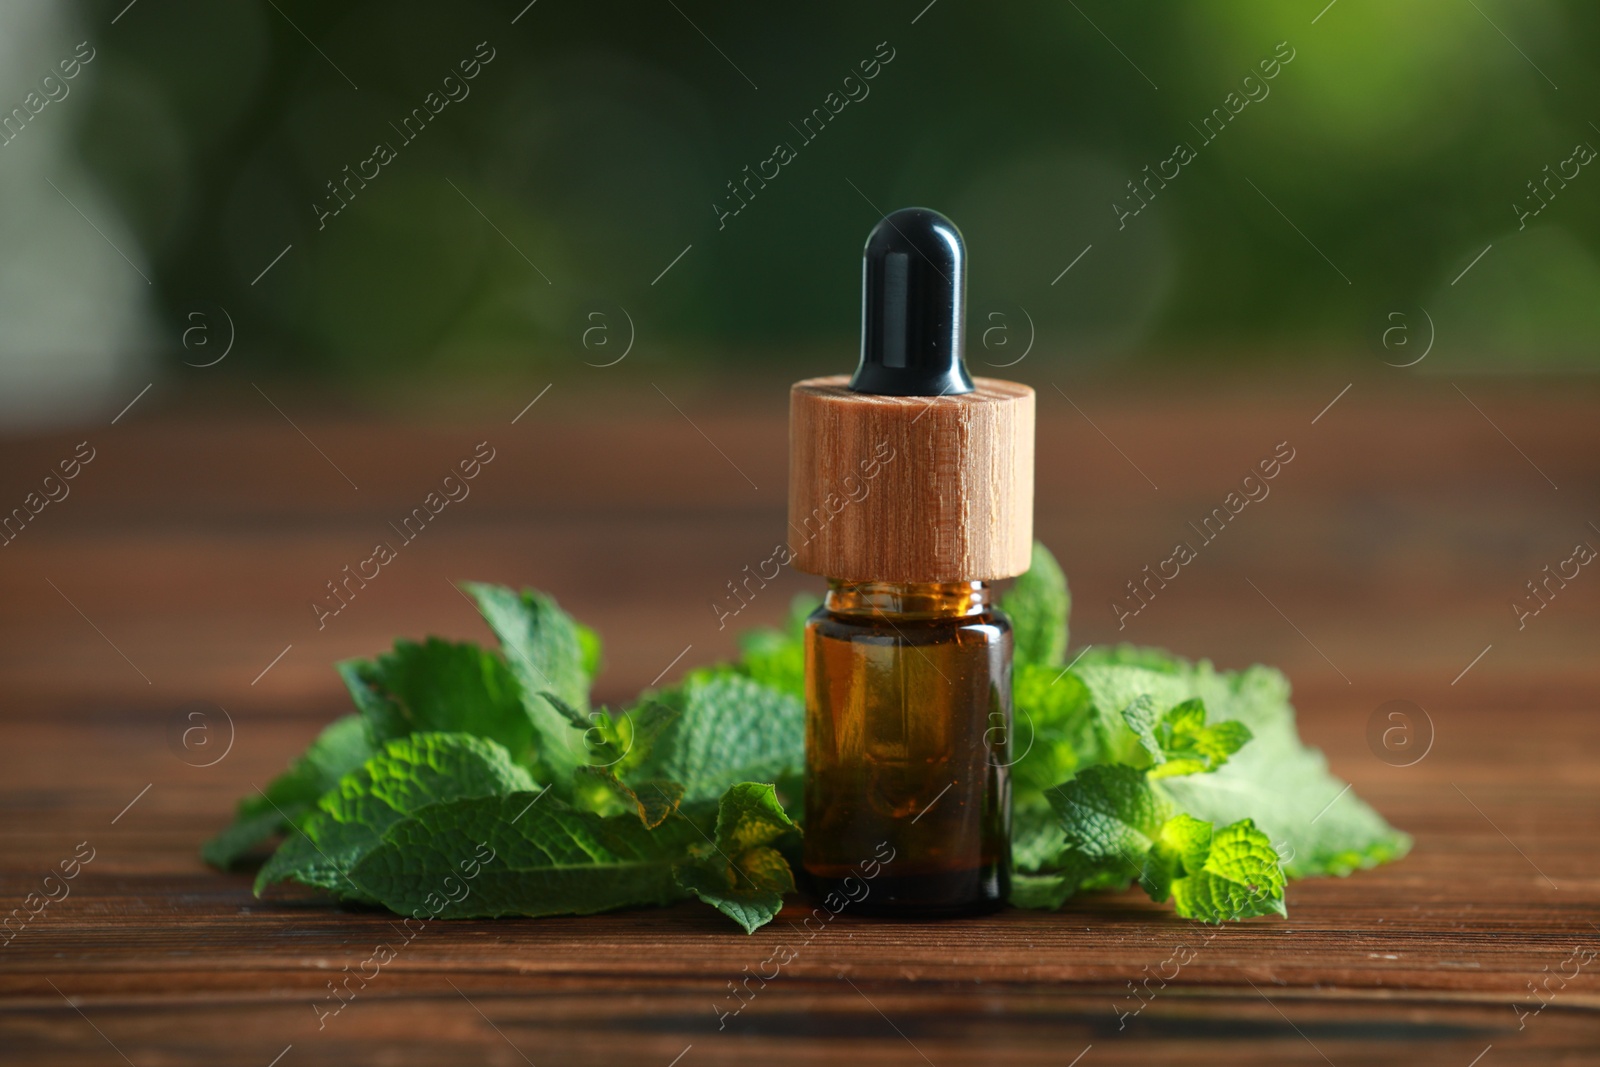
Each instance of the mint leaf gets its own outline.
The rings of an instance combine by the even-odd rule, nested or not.
[[[739,667],[754,680],[800,699],[804,699],[804,631],[807,620],[820,604],[816,597],[801,594],[793,599],[787,623],[783,629],[759,629],[746,632],[738,638],[741,652]]]
[[[727,853],[733,861],[752,848],[774,845],[799,831],[778,800],[773,786],[765,783],[743,782],[730,787],[719,800],[715,845],[719,852]]]
[[[1091,649],[1073,669],[1090,691],[1097,739],[1103,746],[1098,758],[1133,763],[1142,762],[1145,746],[1119,713],[1141,695],[1148,695],[1159,708],[1199,699],[1214,725],[1192,730],[1193,713],[1172,725],[1170,760],[1186,745],[1185,759],[1207,762],[1215,772],[1186,778],[1172,776],[1174,771],[1192,772],[1192,762],[1162,772],[1161,788],[1187,812],[1220,825],[1251,817],[1276,845],[1290,878],[1344,873],[1397,859],[1409,850],[1411,838],[1391,827],[1376,811],[1346,790],[1346,783],[1329,773],[1323,755],[1299,741],[1287,680],[1276,670],[1256,665],[1242,672],[1217,672],[1207,660],[1191,663],[1157,650],[1123,646],[1113,649]],[[1253,740],[1241,742],[1246,729]]]
[[[743,781],[774,782],[800,774],[804,764],[804,708],[798,698],[728,669],[693,671],[679,687],[655,695],[651,700],[678,714],[665,724],[637,770],[637,777],[665,779],[683,784],[685,804],[716,799],[732,784]]]
[[[1057,910],[1078,891],[1078,882],[1059,872],[1033,873],[1018,871],[1012,873],[1008,902],[1012,907],[1034,910]]]
[[[277,881],[292,880],[360,899],[369,896],[346,876],[365,854],[379,845],[384,831],[408,815],[437,801],[539,789],[525,769],[513,762],[506,750],[495,742],[465,733],[422,732],[386,743],[380,752],[343,778],[322,798],[295,835],[287,840],[260,871],[254,888],[258,897],[264,887]]]
[[[1123,715],[1124,710],[1144,698],[1156,709],[1169,708],[1193,695],[1183,678],[1141,667],[1099,662],[1086,653],[1072,671],[1086,686],[1093,704],[1095,729],[1100,759],[1106,762],[1139,763],[1143,747],[1138,736]]]
[[[1146,751],[1157,764],[1165,762],[1166,754],[1155,731],[1160,721],[1160,713],[1152,697],[1146,692],[1134,698],[1121,712],[1122,717]]]
[[[1011,620],[1015,662],[1054,665],[1061,664],[1068,642],[1068,620],[1070,597],[1064,574],[1053,556],[1041,543],[1034,542],[1029,570],[1019,577],[1009,592],[1001,599],[1000,608]]]
[[[580,769],[617,767],[628,753],[632,743],[631,719],[618,720],[605,708],[582,712],[567,703],[554,693],[549,691],[538,694],[556,710],[579,735],[568,735],[568,745],[581,747],[583,765]]]
[[[634,810],[646,825],[653,828],[679,809],[684,793],[683,785],[661,778],[649,778],[636,773],[650,755],[663,731],[678,717],[678,710],[652,701],[616,716],[603,709],[573,721],[592,723],[581,737],[586,750],[586,765],[577,769],[571,799],[574,804],[606,815],[622,810]],[[570,718],[577,713],[546,694]]]
[[[679,717],[679,710],[648,696],[640,705],[626,710],[619,721],[619,731],[622,736],[623,756],[614,769],[619,773],[630,772],[646,763],[669,726]]]
[[[1166,821],[1157,835],[1140,877],[1141,886],[1154,901],[1163,902],[1171,896],[1173,882],[1185,876],[1186,870],[1199,870],[1204,864],[1209,853],[1212,835],[1212,825],[1180,812]]]
[[[726,873],[709,864],[683,866],[677,873],[679,886],[735,921],[749,934],[770,922],[781,909],[783,894],[794,890],[792,874],[786,860],[775,849],[761,849],[754,852],[736,867],[724,866]]]
[[[202,859],[207,863],[224,870],[232,868],[258,845],[289,827],[279,812],[268,807],[266,811],[255,810],[247,804],[252,798],[247,797],[240,801],[234,821],[214,837],[205,842],[201,848]],[[306,809],[301,806],[298,810],[302,815]]]
[[[1179,916],[1217,922],[1285,911],[1282,900],[1284,875],[1269,839],[1248,818],[1214,831],[1211,824],[1180,811],[1135,768],[1116,764],[1090,767],[1050,794],[1061,821],[1067,846],[1054,871],[1042,872],[1027,879],[1023,898],[1033,906],[1050,906],[1091,882],[1103,885],[1134,870],[1148,895],[1158,903],[1172,897]]]
[[[1047,795],[1063,826],[1068,844],[1092,859],[1121,859],[1134,868],[1141,868],[1164,824],[1175,813],[1171,802],[1150,788],[1143,771],[1119,763],[1087,767],[1074,778],[1053,790]]]
[[[428,638],[423,644],[398,639],[392,651],[372,660],[347,660],[336,665],[377,743],[424,731],[465,732],[488,738],[502,745],[518,761],[531,765],[535,759],[534,732],[517,683],[499,658],[475,645]]]
[[[687,895],[674,878],[674,867],[687,858],[690,842],[703,840],[686,820],[676,817],[652,831],[631,814],[606,817],[568,807],[556,797],[527,791],[505,795],[444,801],[423,808],[387,829],[379,846],[366,854],[350,872],[352,879],[385,906],[405,916],[453,918],[590,914],[627,907],[668,904]]]
[[[772,920],[781,908],[783,895],[795,891],[792,870],[776,845],[799,832],[784,811],[771,785],[747,782],[729,787],[719,802],[714,848],[695,861],[681,866],[677,875],[680,885],[740,924],[749,934]]]
[[[1037,872],[1052,866],[1066,844],[1060,822],[1045,800],[1042,805],[1014,806],[1012,820],[1012,863],[1016,872]]]
[[[1173,707],[1162,717],[1157,729],[1158,742],[1163,754],[1163,764],[1151,770],[1150,778],[1159,778],[1210,772],[1222,766],[1254,736],[1243,723],[1231,720],[1206,725],[1206,711],[1204,702],[1196,698]]]
[[[544,777],[564,784],[567,774],[586,762],[581,745],[577,744],[568,718],[541,695],[548,692],[581,713],[587,713],[589,689],[599,661],[599,639],[561,610],[553,599],[530,589],[519,593],[506,587],[466,581],[461,587],[472,597],[501,644],[505,664],[520,685],[521,697],[537,739]]]
[[[609,792],[638,814],[640,821],[648,828],[655,828],[678,811],[683,798],[684,788],[679,783],[656,779],[640,782],[636,788],[624,782],[609,768],[586,767],[581,769],[581,773],[605,786]]]
[[[1183,674],[1190,668],[1188,662],[1164,650],[1144,647],[1124,643],[1113,646],[1090,646],[1082,652],[1077,662],[1090,666],[1127,666],[1167,674]]]
[[[518,592],[499,585],[465,582],[461,586],[474,600],[502,646],[506,662],[528,693],[552,692],[572,706],[586,711],[589,691],[599,659],[599,638],[562,611],[554,599],[531,589]]]
[[[581,668],[586,680],[586,687],[592,687],[594,680],[598,675],[602,660],[602,643],[600,637],[592,628],[574,621],[574,627],[579,646]]]
[[[316,800],[346,774],[370,757],[373,751],[361,716],[347,715],[326,726],[303,755],[293,761],[288,771],[274,779],[263,791],[240,799],[234,823],[202,847],[202,858],[218,868],[230,868],[258,844],[278,832],[288,829],[311,809]]]
[[[1248,727],[1234,720],[1207,726],[1204,702],[1198,699],[1186,700],[1158,716],[1155,702],[1147,693],[1136,698],[1121,714],[1156,764],[1150,771],[1151,779],[1208,772],[1221,766],[1253,736]]]
[[[1276,670],[1256,665],[1242,672],[1218,673],[1205,661],[1184,665],[1183,681],[1216,717],[1237,720],[1248,728],[1254,738],[1212,774],[1162,780],[1159,787],[1187,812],[1220,825],[1251,817],[1273,843],[1290,878],[1332,874],[1343,875],[1402,857],[1410,848],[1411,838],[1388,824],[1379,813],[1347,789],[1347,783],[1329,772],[1324,754],[1303,744],[1298,735],[1287,679]]]
[[[281,806],[283,800],[279,791],[280,783],[286,783],[286,779],[295,781],[293,800],[314,792],[318,797],[337,780],[369,758],[374,751],[369,732],[359,716],[347,715],[337,719],[322,730],[300,759],[291,768],[289,774],[274,781],[264,792]]]
[[[1269,839],[1248,818],[1214,831],[1210,823],[1179,814],[1164,828],[1158,849],[1176,862],[1177,875],[1169,884],[1178,916],[1216,923],[1269,914],[1286,915],[1283,899],[1285,877]]]
[[[1033,872],[1013,872],[1009,903],[1019,908],[1057,910],[1067,899],[1083,891],[1125,888],[1139,872],[1122,857],[1091,857],[1074,848],[1065,847],[1052,857],[1050,869]]]
[[[1018,871],[1036,871],[1053,863],[1064,845],[1061,828],[1046,798],[1046,791],[1073,775],[1084,761],[1092,759],[1097,751],[1091,705],[1086,688],[1073,674],[1055,666],[1020,663],[1014,665],[1013,682],[1014,721],[1012,742],[1013,762],[1010,769],[1013,793],[1013,864]]]
[[[1096,754],[1093,709],[1086,686],[1075,675],[1058,667],[1017,663],[1013,670],[1013,699],[1014,711],[1012,780],[1021,804],[1067,778]]]

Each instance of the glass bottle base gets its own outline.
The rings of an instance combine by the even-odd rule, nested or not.
[[[800,872],[798,888],[833,911],[833,906],[844,900],[842,913],[875,917],[914,920],[963,917],[993,913],[1004,906],[1009,892],[1009,876],[999,864],[980,868],[915,875],[892,875],[886,870],[868,881],[856,876],[841,878],[816,875],[807,870]]]

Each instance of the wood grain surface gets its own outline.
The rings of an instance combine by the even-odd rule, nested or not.
[[[1411,857],[1381,870],[1289,886],[1289,918],[1210,928],[1179,921],[1135,892],[1073,901],[1067,909],[924,925],[839,917],[814,939],[800,932],[801,900],[753,937],[697,904],[587,918],[434,923],[410,940],[386,914],[335,909],[310,896],[255,900],[248,874],[218,874],[199,863],[197,846],[345,705],[331,662],[378,651],[397,635],[489,636],[452,580],[520,582],[549,590],[608,641],[599,697],[613,701],[732,652],[735,629],[780,619],[790,596],[817,583],[788,569],[746,605],[727,598],[726,585],[785,538],[785,390],[632,380],[605,393],[561,384],[527,410],[543,384],[382,418],[268,385],[300,432],[247,388],[165,401],[161,386],[119,421],[0,441],[0,510],[19,504],[85,439],[95,458],[0,551],[0,902],[16,908],[86,841],[94,859],[0,951],[0,1063],[9,1065],[700,1064],[1444,1064],[1600,1064],[1600,575],[1590,567],[1535,601],[1526,585],[1599,538],[1597,386],[1398,378],[1152,387],[1039,383],[1037,532],[1061,557],[1074,587],[1073,645],[1130,639],[1233,666],[1278,663],[1294,681],[1303,732],[1357,790],[1417,840]],[[312,605],[485,440],[495,457],[345,608],[319,621]],[[1294,456],[1137,614],[1125,586],[1171,553],[1282,442]],[[334,1016],[327,986],[383,944],[398,955]],[[797,954],[736,1016],[728,989],[782,946]],[[1389,701],[1411,702],[1406,734],[1384,737]]]

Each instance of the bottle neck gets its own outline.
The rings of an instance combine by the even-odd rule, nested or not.
[[[830,613],[853,616],[892,616],[917,619],[956,618],[981,614],[993,608],[992,596],[988,583],[980,581],[927,583],[855,582],[831,579],[824,606]]]

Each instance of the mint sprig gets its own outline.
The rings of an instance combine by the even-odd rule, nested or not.
[[[1230,720],[1207,726],[1204,702],[1198,699],[1187,700],[1161,713],[1150,694],[1143,694],[1122,711],[1123,717],[1155,762],[1149,773],[1152,778],[1188,775],[1213,771],[1220,767],[1253,736],[1246,725]]]
[[[731,783],[743,781],[776,782],[799,775],[804,763],[804,709],[800,699],[727,669],[696,670],[678,687],[655,695],[646,703],[675,713],[665,724],[638,766],[638,775],[678,782],[683,786],[685,803],[716,800]]]
[[[1122,764],[1090,767],[1052,792],[1051,799],[1063,825],[1066,853],[1059,866],[1081,880],[1120,871],[1137,882],[1157,903],[1173,898],[1176,912],[1182,917],[1214,922],[1285,912],[1282,898],[1285,879],[1270,841],[1248,818],[1219,829],[1182,811],[1148,780],[1146,772]]]
[[[1018,578],[1003,600],[1002,606],[1012,623],[1015,661],[1020,664],[1054,665],[1060,662],[1067,648],[1069,632],[1070,595],[1064,574],[1056,560],[1042,544],[1034,543],[1029,570]]]
[[[420,643],[399,639],[392,651],[373,660],[348,660],[336,665],[366,726],[367,737],[376,745],[424,731],[450,731],[468,733],[493,740],[524,765],[534,765],[542,753],[518,682],[499,657],[473,644],[432,638]]]
[[[677,870],[679,884],[738,923],[750,934],[772,920],[781,908],[783,896],[796,890],[792,872],[778,844],[799,837],[798,828],[785,812],[772,786],[748,781],[732,787],[720,798],[715,836],[709,848]]]
[[[393,740],[330,790],[260,870],[255,885],[258,895],[266,885],[286,880],[333,891],[351,899],[372,899],[347,873],[381,842],[388,828],[431,804],[454,799],[539,790],[526,770],[512,761],[507,751],[495,741],[465,733],[424,732]]]
[[[351,880],[388,908],[404,916],[422,913],[448,918],[590,914],[626,907],[663,905],[685,897],[673,874],[697,833],[680,817],[651,830],[632,814],[605,816],[571,807],[557,797],[539,792],[515,792],[498,795],[450,800],[425,807],[386,829],[379,844],[350,869]]]
[[[388,654],[338,665],[358,711],[333,722],[283,775],[239,803],[236,821],[201,850],[208,863],[231,867],[276,834],[284,839],[257,875],[257,893],[287,881],[410,915],[447,918],[578,914],[699,899],[751,932],[773,919],[796,884],[790,862],[801,832],[795,820],[804,760],[804,623],[817,601],[798,597],[785,627],[744,634],[739,662],[693,670],[676,686],[646,693],[619,713],[591,705],[589,691],[600,662],[600,639],[543,594],[469,582],[464,586],[499,641],[493,651],[468,642],[399,640]],[[1032,568],[1002,600],[1014,639],[1013,905],[1057,909],[1081,892],[1140,886],[1182,916],[1212,922],[1284,913],[1284,877],[1346,872],[1403,856],[1410,842],[1329,773],[1322,755],[1300,743],[1283,675],[1264,667],[1225,673],[1148,648],[1089,648],[1066,666],[1069,593],[1059,566],[1037,545]]]

